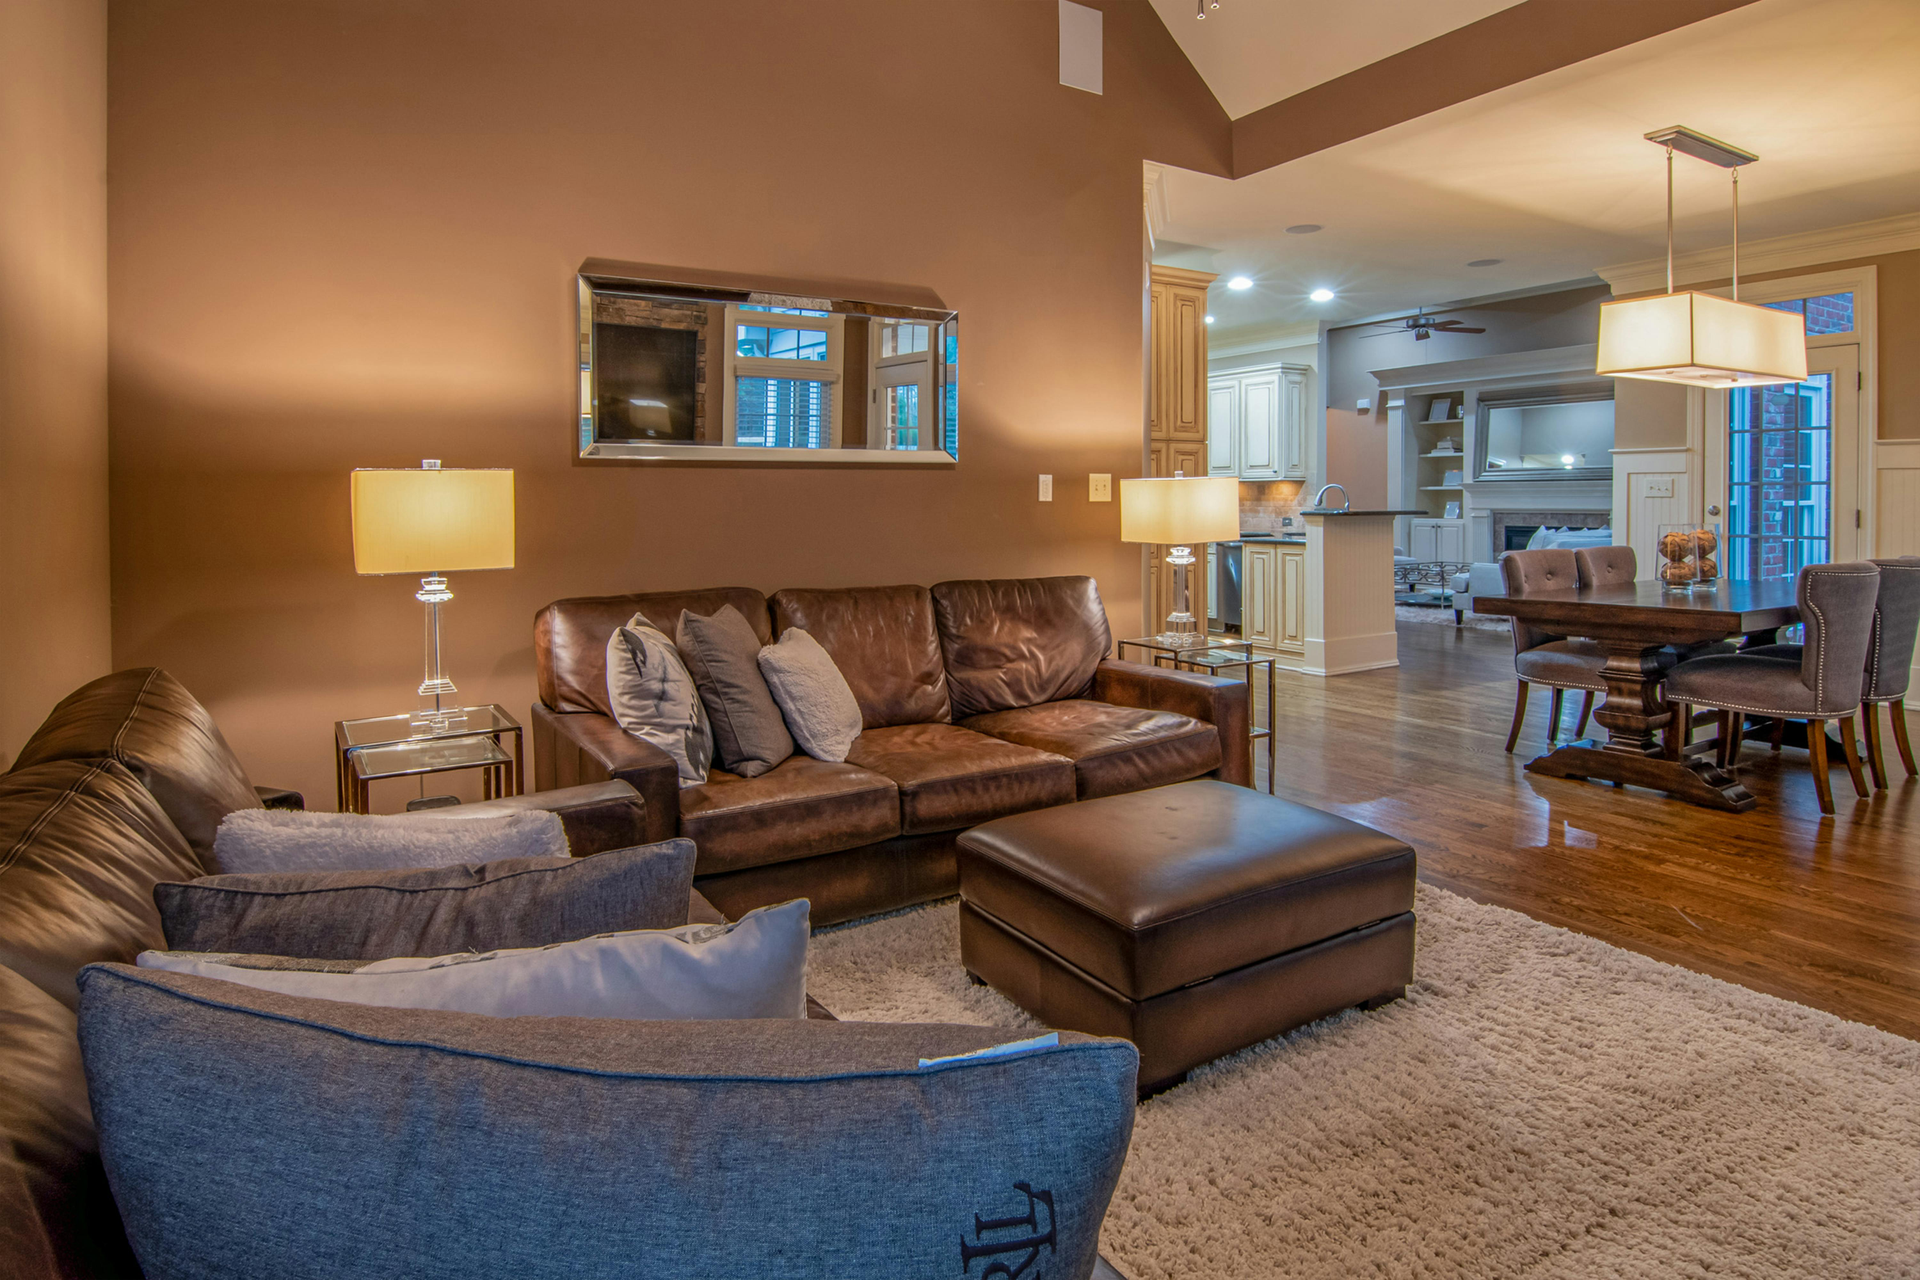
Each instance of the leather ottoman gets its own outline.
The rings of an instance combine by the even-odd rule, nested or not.
[[[1236,785],[1200,780],[1008,816],[974,828],[958,838],[962,956],[969,975],[991,985],[1049,1026],[1132,1040],[1140,1051],[1141,1096],[1178,1084],[1191,1068],[1349,1006],[1374,1007],[1401,996],[1413,973],[1415,854],[1406,844],[1360,824]]]

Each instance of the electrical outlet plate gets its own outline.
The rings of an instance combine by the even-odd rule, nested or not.
[[[1039,479],[1039,500],[1043,502],[1051,502],[1053,498],[1053,477],[1049,474],[1040,474]]]
[[[1111,473],[1095,473],[1089,475],[1089,502],[1111,502]]]

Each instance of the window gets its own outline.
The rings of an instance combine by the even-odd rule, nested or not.
[[[1736,389],[1729,394],[1728,493],[1725,573],[1736,582],[1795,577],[1802,566],[1828,562],[1831,535],[1833,439],[1831,413],[1833,374],[1822,372],[1799,384]]]
[[[887,323],[881,327],[880,355],[882,359],[927,352],[929,326],[921,324]]]
[[[885,448],[910,450],[919,448],[919,421],[920,386],[916,384],[886,386],[884,408]]]
[[[827,335],[824,331],[740,325],[736,327],[736,354],[741,357],[825,361],[827,357]]]
[[[1769,309],[1788,311],[1802,315],[1806,322],[1806,332],[1810,337],[1851,332],[1855,328],[1854,311],[1854,294],[1850,292],[1840,293],[1762,304]]]
[[[740,377],[736,379],[736,443],[743,446],[816,448],[831,447],[832,386],[822,381],[785,378]]]

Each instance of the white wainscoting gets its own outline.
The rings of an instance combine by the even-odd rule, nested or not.
[[[1881,558],[1920,554],[1920,440],[1878,440],[1874,450],[1874,485],[1871,508],[1874,514],[1874,557]],[[1914,687],[1920,688],[1920,654],[1916,654],[1913,673]]]
[[[1697,520],[1696,502],[1698,454],[1686,448],[1614,449],[1614,472],[1612,496],[1613,525],[1616,542],[1634,547],[1640,578],[1652,578],[1657,564],[1657,542],[1659,525]]]

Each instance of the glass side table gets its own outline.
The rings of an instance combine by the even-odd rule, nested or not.
[[[1196,635],[1193,645],[1166,643],[1160,636],[1123,640],[1116,644],[1116,655],[1124,659],[1125,649],[1132,647],[1147,651],[1151,664],[1207,674],[1222,674],[1225,669],[1238,668],[1244,671],[1243,681],[1251,687],[1255,667],[1265,666],[1266,673],[1266,722],[1264,727],[1251,727],[1249,737],[1252,742],[1266,740],[1268,761],[1268,794],[1274,794],[1276,751],[1275,720],[1276,682],[1274,656],[1256,654],[1250,641],[1200,636]]]
[[[523,727],[502,706],[489,705],[455,709],[448,717],[465,717],[456,728],[437,734],[418,731],[413,713],[336,722],[337,801],[340,812],[369,813],[370,783],[376,780],[481,768],[483,800],[524,793]],[[510,737],[511,753],[505,748]]]

